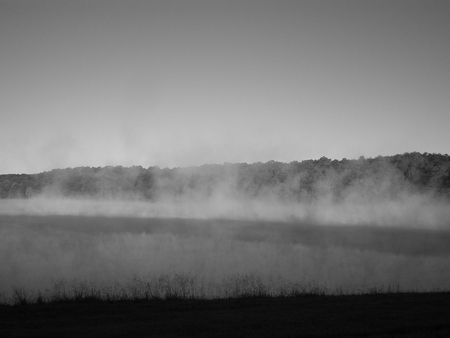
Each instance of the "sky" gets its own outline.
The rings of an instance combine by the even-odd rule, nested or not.
[[[287,162],[326,157],[333,159],[371,157],[415,151],[450,154],[450,0],[414,0],[293,0],[178,0],[148,1],[82,0],[0,0],[0,174],[17,173],[36,173],[53,169],[80,166],[133,165],[169,167],[183,167],[208,163],[276,161]]]

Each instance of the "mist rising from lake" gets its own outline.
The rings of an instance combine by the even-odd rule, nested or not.
[[[396,285],[404,289],[431,290],[450,287],[450,253],[447,249],[450,237],[445,217],[448,210],[442,205],[422,205],[424,209],[418,209],[417,205],[376,205],[356,208],[334,206],[327,209],[318,205],[298,207],[252,203],[233,208],[233,213],[218,204],[195,205],[184,202],[177,205],[136,202],[37,199],[21,201],[0,201],[0,292],[7,293],[19,286],[31,289],[46,289],[59,279],[89,281],[102,284],[127,281],[134,277],[152,278],[164,274],[182,273],[194,276],[207,285],[218,285],[232,275],[255,274],[267,281],[281,279],[290,283],[315,283],[332,288],[357,289],[380,285]]]

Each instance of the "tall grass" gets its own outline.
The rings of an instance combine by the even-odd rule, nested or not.
[[[195,276],[187,274],[179,274],[175,273],[146,278],[136,276],[124,283],[115,282],[107,284],[101,284],[80,280],[69,280],[62,279],[54,281],[51,287],[41,290],[33,290],[13,286],[10,295],[0,294],[0,305],[18,305],[41,304],[72,302],[94,302],[105,301],[109,302],[128,301],[179,300],[233,299],[267,297],[275,298],[280,297],[294,297],[340,295],[391,294],[410,292],[449,292],[449,290],[434,290],[404,289],[397,285],[377,285],[353,287],[337,287],[331,288],[326,285],[311,282],[297,283],[287,282],[280,278],[266,280],[255,274],[231,275],[217,284],[206,283]]]

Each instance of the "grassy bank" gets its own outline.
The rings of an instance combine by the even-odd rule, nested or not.
[[[2,297],[0,308],[0,337],[148,337],[362,337],[447,337],[450,333],[450,292],[437,290],[426,292],[402,289],[399,285],[389,286],[378,285],[347,289],[309,283],[289,283],[279,279],[267,281],[254,274],[242,275],[232,275],[216,285],[207,285],[194,276],[183,274],[172,274],[146,279],[136,277],[126,282],[101,285],[83,281],[55,281],[52,287],[44,290],[29,290],[22,288],[13,288],[11,295]]]
[[[5,306],[65,303],[92,302],[150,301],[159,300],[232,300],[250,298],[286,298],[312,296],[374,295],[379,294],[425,293],[425,290],[404,289],[399,285],[363,285],[342,287],[338,286],[330,287],[316,283],[306,282],[292,283],[279,278],[272,278],[264,279],[260,276],[255,274],[234,274],[222,279],[220,283],[208,283],[191,274],[164,274],[157,277],[135,277],[122,283],[118,282],[100,284],[88,281],[73,280],[69,281],[64,279],[54,281],[50,287],[43,290],[39,289],[35,290],[12,286],[10,294],[0,294],[0,304]],[[443,293],[447,291],[435,289],[427,292]]]
[[[201,299],[168,297],[163,300],[157,298],[149,300],[139,299],[103,300],[98,298],[62,299],[47,302],[0,306],[0,336],[5,337],[164,337],[425,337],[449,337],[450,331],[450,292],[422,293],[396,292],[376,293],[376,292],[356,295],[326,295],[322,293],[305,293],[296,295],[269,297],[261,295],[245,296],[223,299]]]

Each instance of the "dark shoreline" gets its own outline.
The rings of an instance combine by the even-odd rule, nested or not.
[[[7,337],[168,337],[366,337],[450,337],[450,292],[432,292],[430,293],[397,293],[335,296],[307,295],[296,297],[255,297],[218,300],[181,300],[177,299],[140,301],[82,301],[21,305],[0,305],[0,336]]]

